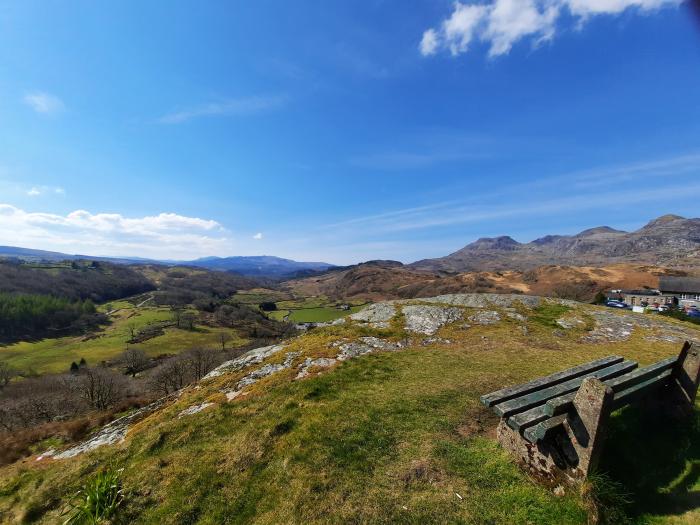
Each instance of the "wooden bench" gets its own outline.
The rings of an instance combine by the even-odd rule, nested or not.
[[[679,355],[642,368],[636,362],[617,356],[610,356],[587,363],[519,385],[507,388],[482,396],[481,401],[496,412],[501,418],[497,431],[499,442],[526,466],[533,474],[550,480],[575,482],[586,478],[595,467],[600,456],[607,422],[612,412],[639,399],[652,400],[656,405],[677,414],[692,413],[700,379],[700,350],[686,341]]]

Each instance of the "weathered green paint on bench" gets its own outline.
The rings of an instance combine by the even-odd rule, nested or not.
[[[530,427],[543,421],[551,417],[544,411],[544,405],[540,405],[535,407],[508,417],[506,421],[507,425],[514,430],[522,432],[525,428]]]
[[[677,358],[672,357],[646,367],[637,369],[633,371],[615,378],[603,381],[606,385],[611,387],[615,393],[629,388],[635,385],[646,381],[666,371],[671,370],[677,361]],[[547,400],[545,410],[547,415],[554,416],[568,411],[572,408],[575,392]]]
[[[519,385],[502,389],[492,393],[480,397],[481,402],[489,408],[500,403],[558,384],[608,366],[614,364],[622,362],[624,358],[619,356],[607,356],[607,357],[571,368]]]
[[[526,429],[523,434],[526,440],[531,443],[535,443],[546,438],[550,432],[554,431],[557,427],[562,426],[567,417],[567,414],[562,414],[557,416],[551,417],[541,422],[536,425]]]
[[[620,363],[615,364],[585,375],[548,388],[542,389],[527,395],[510,400],[495,406],[494,409],[497,414],[502,417],[507,417],[517,413],[522,412],[543,404],[550,399],[569,393],[578,389],[585,378],[586,377],[594,377],[602,380],[608,378],[612,378],[630,371],[634,369],[638,366],[636,362],[627,360]]]
[[[612,407],[616,410],[631,403],[638,398],[647,395],[650,391],[667,383],[671,378],[673,374],[673,370],[667,370],[654,377],[615,394]]]

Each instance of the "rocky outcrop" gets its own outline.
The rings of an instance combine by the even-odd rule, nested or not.
[[[463,316],[463,310],[459,308],[446,306],[408,305],[401,308],[405,319],[405,327],[407,331],[421,333],[427,335],[432,335],[436,333],[438,329],[446,324],[460,320]]]
[[[377,303],[371,305],[356,313],[351,315],[350,320],[366,323],[375,328],[386,328],[389,326],[389,322],[396,314],[396,309],[391,303]]]

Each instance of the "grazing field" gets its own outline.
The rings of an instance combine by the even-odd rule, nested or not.
[[[149,325],[168,322],[173,318],[168,307],[145,307],[136,308],[130,301],[122,300],[109,303],[99,308],[104,311],[112,311],[109,317],[111,322],[100,331],[86,335],[51,338],[28,342],[21,342],[0,347],[0,360],[23,372],[54,373],[67,371],[73,361],[78,362],[82,357],[91,365],[115,358],[124,351],[131,336],[131,330],[137,331]],[[225,332],[232,338],[226,345],[232,346],[246,342],[233,329],[196,326],[194,331],[166,327],[163,335],[132,345],[143,349],[148,355],[153,357],[163,354],[175,354],[194,347],[216,348],[220,346],[220,333]]]
[[[329,300],[326,296],[312,296],[314,297],[298,298],[290,300],[276,301],[277,310],[266,314],[271,318],[280,321],[286,320],[293,323],[329,322],[343,317],[360,310],[366,303],[359,301],[355,301],[344,303],[350,306],[350,310],[344,310],[339,307],[341,303]]]

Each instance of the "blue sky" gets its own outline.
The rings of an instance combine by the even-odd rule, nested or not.
[[[128,255],[185,259],[208,255],[272,254],[298,259],[350,263],[379,257],[407,261],[445,255],[482,236],[508,234],[523,242],[550,233],[572,233],[600,224],[631,230],[666,212],[698,217],[700,186],[700,24],[688,4],[672,0],[604,0],[360,1],[150,2],[35,1],[0,3],[0,243],[98,255]]]

